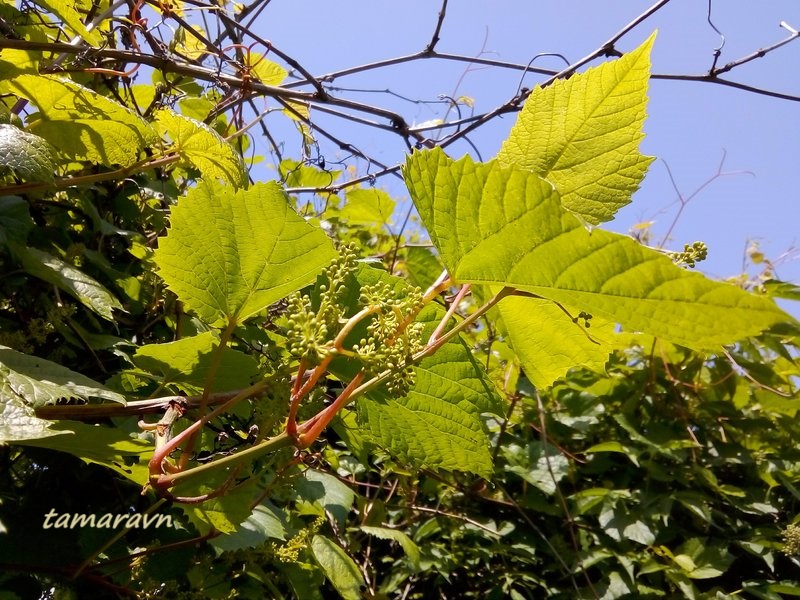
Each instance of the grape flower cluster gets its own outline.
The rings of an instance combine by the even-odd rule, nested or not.
[[[707,258],[708,249],[705,243],[700,241],[691,243],[691,245],[685,243],[683,251],[679,252],[670,252],[669,255],[672,260],[677,264],[685,265],[690,268],[694,268],[697,262],[701,262]]]
[[[414,318],[424,305],[420,288],[393,286],[385,281],[362,285],[355,310],[352,307],[352,289],[359,284],[354,275],[357,268],[357,255],[354,246],[348,245],[339,249],[339,256],[325,269],[314,293],[295,293],[288,300],[287,340],[290,353],[310,365],[316,365],[336,355],[348,356],[358,360],[366,376],[371,377],[387,371],[392,372],[385,384],[390,393],[397,396],[405,395],[414,383],[414,372],[411,366],[411,357],[425,347],[422,338],[423,324],[414,322]],[[361,338],[349,348],[343,345],[353,330],[361,331]]]
[[[353,351],[357,353],[368,375],[374,375],[387,369],[393,371],[393,376],[387,381],[387,388],[394,396],[404,396],[414,384],[414,372],[410,362],[413,355],[423,349],[422,335],[423,325],[419,323],[409,322],[409,316],[413,318],[423,306],[422,293],[419,288],[412,288],[400,294],[387,283],[381,282],[375,285],[362,287],[359,302],[363,307],[374,307],[378,309],[367,326],[367,336],[353,346]]]

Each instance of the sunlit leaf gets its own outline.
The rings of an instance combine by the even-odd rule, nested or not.
[[[193,188],[173,207],[170,229],[166,237],[160,239],[155,259],[162,277],[186,307],[211,324],[234,322],[240,323],[287,295],[313,282],[317,275],[336,255],[331,243],[322,230],[314,228],[291,209],[286,195],[276,183],[258,184],[247,190],[239,190],[211,181],[204,181]]]
[[[133,481],[141,486],[148,481],[149,473],[147,462],[153,451],[152,442],[133,437],[122,429],[97,425],[91,425],[75,421],[65,420],[52,424],[52,431],[67,434],[39,439],[21,440],[16,443],[32,446],[41,447],[68,453],[78,457],[86,462],[102,465]]]
[[[16,396],[0,391],[0,446],[9,443],[16,443],[26,440],[43,438],[63,434],[68,432],[51,429],[53,422],[37,417],[33,409]],[[0,376],[3,369],[0,365]]]
[[[247,186],[248,177],[244,163],[239,153],[215,131],[203,123],[169,110],[161,110],[156,113],[156,123],[160,131],[171,139],[174,145],[173,150],[180,154],[183,165],[196,168],[205,179],[219,179],[237,187]]]
[[[399,544],[411,562],[415,569],[419,569],[420,553],[419,548],[407,534],[401,530],[397,529],[391,529],[384,527],[379,527],[363,525],[360,528],[363,532],[380,539],[396,541]]]
[[[315,535],[312,541],[311,548],[315,558],[323,570],[326,576],[336,590],[344,600],[358,600],[363,597],[361,589],[364,584],[363,576],[355,563],[342,548],[324,536]]]
[[[481,414],[502,412],[502,408],[492,385],[464,342],[457,338],[442,346],[434,355],[422,360],[415,368],[416,383],[405,397],[395,398],[377,391],[359,399],[357,405],[359,419],[365,429],[379,444],[404,461],[428,467],[477,473],[487,477],[491,471],[491,459],[488,448],[488,441],[481,422]],[[444,310],[435,305],[429,305],[420,314],[417,320],[425,324],[422,338],[427,339],[444,315]],[[403,287],[404,282],[376,269],[364,268],[359,273],[359,283],[372,284],[379,279]]]
[[[80,36],[86,42],[91,45],[99,44],[101,40],[100,32],[96,29],[89,31],[84,24],[83,18],[75,8],[78,3],[67,0],[35,0],[37,4],[63,21],[68,27],[72,31]]]
[[[348,191],[346,197],[346,203],[339,213],[340,218],[354,224],[388,224],[395,208],[395,203],[386,191],[373,188],[356,188]]]
[[[644,136],[643,129],[647,99],[647,86],[650,74],[650,52],[655,38],[654,34],[644,44],[615,61],[610,61],[564,80],[557,80],[545,89],[536,88],[524,105],[516,123],[496,158],[502,166],[515,166],[535,173],[553,183],[561,196],[562,205],[589,223],[595,224],[612,219],[617,210],[630,202],[631,196],[638,188],[653,158],[639,154],[638,147]]]
[[[213,354],[218,345],[218,340],[213,332],[206,332],[195,336],[183,338],[177,341],[159,344],[151,344],[138,348],[132,360],[139,367],[151,373],[157,374],[161,385],[176,384],[202,390],[213,360]],[[240,389],[248,386],[258,370],[257,362],[250,356],[226,347],[219,362],[211,391],[218,392]]]
[[[405,176],[417,208],[449,271],[459,281],[511,287],[623,325],[629,331],[642,331],[692,348],[709,349],[758,333],[779,322],[792,320],[771,301],[726,283],[714,282],[699,274],[677,267],[669,258],[622,235],[599,230],[588,232],[577,218],[562,208],[557,193],[549,183],[530,172],[502,168],[496,162],[477,164],[467,157],[455,163],[438,150],[413,154],[406,165]],[[563,334],[573,335],[573,328]]]
[[[45,139],[63,155],[71,160],[86,160],[109,166],[120,165],[127,166],[137,161],[142,150],[156,144],[158,140],[156,133],[139,115],[118,103],[72,81],[54,76],[36,75],[23,75],[1,83],[3,89],[32,102],[40,110],[29,118],[29,131]]]
[[[0,396],[21,399],[26,405],[35,408],[55,403],[63,399],[78,399],[87,401],[91,398],[97,398],[125,404],[124,396],[105,388],[102,384],[58,364],[38,357],[25,354],[4,346],[0,346]]]

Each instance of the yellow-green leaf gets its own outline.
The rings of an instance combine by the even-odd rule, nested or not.
[[[172,211],[170,228],[166,237],[160,239],[155,258],[160,274],[169,287],[188,308],[210,324],[220,325],[233,321],[240,323],[285,296],[313,282],[318,273],[336,256],[332,244],[323,231],[310,225],[290,208],[288,197],[276,183],[257,184],[248,190],[237,190],[212,180],[201,182],[180,199]]]
[[[156,113],[156,122],[161,133],[169,136],[174,145],[173,150],[179,153],[183,164],[198,169],[206,179],[216,178],[238,187],[246,187],[248,179],[247,172],[242,158],[234,148],[212,129],[199,121],[180,115],[170,110],[161,110]]]
[[[530,171],[502,168],[496,161],[478,165],[468,157],[454,163],[440,150],[412,154],[403,170],[414,202],[451,275],[459,281],[510,287],[555,301],[574,310],[589,312],[608,322],[621,324],[630,331],[642,331],[692,348],[710,349],[756,334],[777,323],[793,320],[770,300],[680,268],[661,253],[643,246],[629,237],[600,230],[586,231],[579,219],[562,208],[558,193],[549,183]],[[519,302],[516,311],[535,312],[541,304]],[[572,335],[574,323],[560,329],[563,335]],[[531,318],[521,313],[516,321]]]
[[[80,8],[80,3],[72,2],[68,0],[36,0],[36,3],[47,11],[60,18],[67,27],[84,40],[91,45],[98,45],[101,41],[100,32],[96,29],[89,31],[84,24],[81,15],[76,9],[76,3]]]
[[[52,76],[36,75],[22,75],[1,83],[0,88],[28,100],[38,108],[39,112],[31,116],[29,126],[31,132],[45,139],[70,160],[85,160],[109,166],[119,165],[128,166],[137,161],[142,150],[159,142],[157,134],[140,116],[116,102],[69,80]]]
[[[508,138],[504,143],[497,157],[502,166],[514,166],[531,171],[552,182],[560,193],[562,205],[592,225],[612,219],[617,210],[630,202],[631,195],[639,186],[652,159],[639,153],[638,146],[644,136],[642,128],[646,114],[647,88],[650,72],[649,54],[655,38],[655,33],[640,47],[617,60],[608,62],[565,80],[556,81],[545,89],[537,88],[527,100]]]

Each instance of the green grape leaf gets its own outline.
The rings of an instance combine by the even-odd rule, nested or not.
[[[35,408],[55,403],[62,399],[79,399],[87,401],[91,398],[97,398],[125,404],[124,396],[105,388],[102,384],[60,365],[38,357],[25,354],[4,346],[0,346],[0,396],[20,398],[28,406]]]
[[[210,324],[240,323],[285,296],[313,282],[318,274],[336,255],[331,242],[321,229],[314,228],[291,209],[286,195],[276,183],[257,184],[248,190],[237,191],[214,181],[203,181],[193,188],[173,207],[168,235],[161,239],[154,257],[161,275],[169,287],[188,308]]]
[[[265,85],[276,86],[280,85],[288,75],[287,70],[274,62],[265,58],[262,54],[255,52],[248,52],[248,67],[252,76]]]
[[[180,506],[192,523],[203,536],[213,529],[224,534],[234,534],[239,527],[251,514],[250,502],[253,496],[253,480],[233,489],[223,495],[214,497],[199,504],[184,504]],[[200,492],[205,493],[211,492],[215,486],[209,485],[202,485]]]
[[[24,131],[12,125],[0,124],[0,172],[10,170],[23,181],[34,182],[52,182],[54,178],[55,164],[53,156],[53,150],[45,139]]]
[[[562,205],[592,225],[612,219],[617,210],[628,203],[641,182],[652,159],[639,153],[638,147],[643,137],[643,124],[646,113],[647,89],[650,72],[650,53],[655,37],[654,33],[643,45],[618,60],[608,62],[565,80],[559,80],[544,89],[537,88],[527,100],[509,136],[501,148],[496,160],[503,166],[514,166],[531,171],[553,183],[560,194]]]
[[[0,51],[0,80],[8,80],[19,76],[23,74],[38,74],[38,64],[42,53],[31,51],[5,48]],[[3,123],[9,123],[13,116],[8,119],[4,119]]]
[[[28,439],[15,442],[22,445],[41,447],[68,453],[78,457],[87,462],[101,465],[109,468],[140,485],[146,484],[149,478],[148,460],[154,451],[152,442],[134,437],[120,428],[91,425],[75,421],[63,420],[51,425],[51,431],[67,434],[37,439]]]
[[[15,396],[0,390],[0,446],[9,443],[18,443],[26,440],[43,438],[62,434],[67,432],[50,429],[53,422],[37,417],[33,409]]]
[[[235,531],[229,534],[212,539],[210,543],[215,547],[224,551],[232,551],[247,548],[256,548],[262,546],[270,539],[287,540],[289,530],[286,516],[284,511],[268,501],[264,501],[263,503],[255,507],[249,517],[239,525]]]
[[[347,516],[355,500],[355,494],[350,487],[332,475],[312,469],[307,469],[296,481],[294,485],[298,498],[297,506],[301,514],[317,514],[321,516],[329,514],[344,528]]]
[[[110,321],[114,321],[113,309],[124,310],[119,301],[101,284],[81,271],[65,262],[41,250],[25,247],[12,242],[11,249],[13,254],[21,263],[26,272],[55,286],[71,295],[97,314]]]
[[[90,45],[99,45],[102,40],[99,30],[94,29],[90,32],[84,24],[81,16],[75,8],[75,2],[71,2],[67,0],[36,0],[36,3],[50,13],[61,19],[65,25]]]
[[[30,131],[45,139],[54,147],[71,160],[85,160],[109,166],[119,165],[128,166],[136,162],[142,150],[158,143],[158,136],[148,123],[137,114],[114,101],[69,80],[46,75],[23,75],[0,83],[0,88],[32,102],[40,112],[32,115],[29,122]]]
[[[340,177],[342,172],[339,170],[324,170],[311,166],[306,165],[301,162],[290,159],[284,159],[279,166],[279,172],[287,187],[291,188],[298,187],[322,188],[330,186]]]
[[[502,406],[496,392],[464,342],[457,338],[444,345],[433,355],[424,359],[414,368],[416,382],[407,395],[401,398],[393,398],[378,389],[357,400],[357,410],[360,422],[365,430],[377,443],[402,460],[427,467],[476,473],[488,477],[492,469],[488,440],[481,421],[481,413],[502,413]],[[365,267],[358,272],[358,283],[373,285],[379,280],[401,288],[408,285],[402,280],[377,269]],[[420,312],[417,321],[424,324],[423,339],[428,339],[446,312],[437,305],[429,305]]]
[[[354,224],[380,225],[389,223],[395,207],[395,202],[385,191],[373,188],[359,188],[349,190],[346,195],[347,204],[339,211],[339,218]]]
[[[399,544],[411,562],[414,569],[418,571],[420,562],[420,551],[416,543],[402,530],[383,527],[379,527],[363,525],[359,528],[363,532],[379,539],[395,541]]]
[[[405,266],[408,272],[409,281],[414,285],[424,290],[433,284],[443,271],[443,267],[439,260],[429,248],[417,246],[407,246],[406,251]]]
[[[525,369],[525,376],[539,388],[544,389],[557,379],[565,375],[570,368],[581,366],[594,371],[601,372],[612,349],[617,346],[615,338],[614,323],[593,316],[589,330],[581,322],[575,323],[565,311],[574,316],[581,312],[570,307],[561,307],[549,300],[532,298],[509,297],[500,302],[497,308],[505,328],[507,337]]]
[[[218,346],[218,339],[214,332],[205,332],[195,336],[183,338],[173,342],[146,345],[138,348],[133,358],[134,364],[144,370],[159,376],[160,385],[178,384],[186,390],[194,393],[202,389],[212,362],[213,353]],[[258,366],[254,358],[230,348],[225,348],[212,387],[212,392],[221,392],[244,388],[251,384],[251,380],[258,372]]]
[[[23,199],[17,196],[2,196],[0,199],[0,245],[7,245],[9,242],[21,245],[25,245],[30,230],[34,227],[34,223],[30,215],[27,202]]]
[[[629,237],[600,230],[587,231],[576,217],[562,208],[558,194],[548,182],[527,171],[503,168],[496,162],[477,164],[467,157],[454,163],[440,149],[412,154],[405,167],[406,181],[419,213],[452,276],[459,281],[514,288],[590,313],[632,331],[642,331],[697,350],[711,349],[756,334],[779,322],[793,321],[768,298],[756,296],[730,284],[711,281],[700,274],[682,269],[661,253],[643,246]]]
[[[358,600],[363,597],[361,589],[365,584],[361,572],[351,557],[338,545],[324,536],[316,535],[312,540],[311,549],[316,560],[332,585],[344,600]]]
[[[156,124],[162,134],[167,135],[174,144],[173,150],[179,153],[183,165],[193,167],[200,171],[205,179],[219,179],[237,187],[247,187],[248,177],[244,162],[239,153],[216,132],[203,123],[168,110],[159,110],[155,116]]]

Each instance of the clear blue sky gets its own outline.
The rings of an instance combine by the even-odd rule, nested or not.
[[[655,221],[653,231],[656,242],[664,235],[677,210],[676,197],[665,164],[669,165],[678,188],[687,196],[715,173],[726,151],[724,170],[752,172],[718,178],[687,206],[667,245],[673,249],[700,239],[707,243],[711,252],[701,270],[721,279],[741,273],[747,240],[758,240],[768,259],[800,246],[800,154],[795,147],[800,135],[800,103],[766,97],[707,83],[652,81],[643,153],[658,157],[633,203],[606,227],[623,233],[639,221]],[[272,0],[259,21],[258,31],[317,75],[360,64],[417,52],[429,41],[440,5],[436,0],[377,1]],[[451,0],[437,50],[524,63],[541,52],[558,52],[573,61],[589,53],[653,3],[639,0],[571,1],[554,2]],[[474,97],[476,112],[487,111],[511,98],[519,83],[519,73],[486,68],[465,72],[465,64],[434,61],[421,61],[336,80],[342,87],[386,89],[420,100],[436,100],[440,94]],[[675,0],[623,38],[617,47],[628,51],[643,41],[656,28],[659,32],[653,55],[653,71],[659,73],[699,74],[707,71],[720,38],[707,23],[707,3],[702,0]],[[719,62],[720,66],[788,36],[778,25],[783,20],[800,29],[800,5],[795,1],[714,0],[712,20],[727,38]],[[749,84],[800,96],[800,44],[799,40],[732,72],[726,77]],[[320,121],[388,165],[402,162],[404,149],[396,136],[328,120]],[[347,92],[348,97],[394,109],[416,124],[442,116],[442,105],[418,105],[380,94]],[[476,132],[470,138],[486,160],[493,156],[515,119],[509,115]],[[800,257],[780,263],[777,273],[784,280],[800,282]],[[377,184],[400,196],[404,193],[401,183],[388,177]],[[564,64],[551,57],[536,62],[536,66],[559,68]],[[455,156],[474,151],[463,142],[448,149]],[[322,146],[328,162],[342,153]],[[538,79],[528,75],[524,84],[530,88]]]

